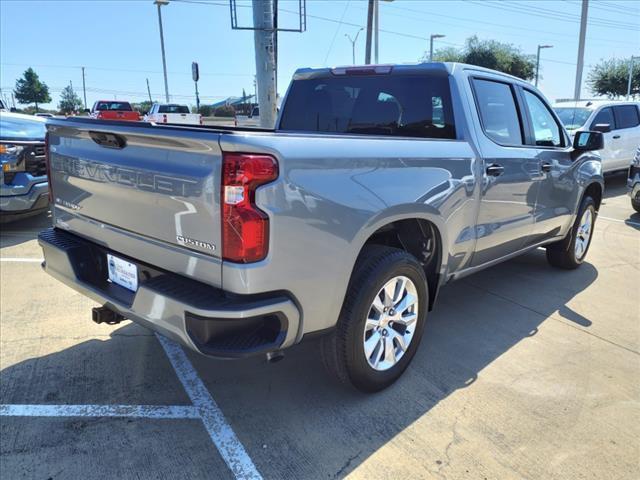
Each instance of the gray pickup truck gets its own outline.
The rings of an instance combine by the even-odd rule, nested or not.
[[[116,323],[127,317],[208,356],[224,358],[261,354],[276,360],[286,348],[318,334],[326,366],[342,381],[366,392],[384,389],[400,376],[417,350],[427,317],[443,284],[539,247],[545,247],[551,265],[576,269],[585,259],[604,189],[598,150],[604,145],[601,132],[578,132],[573,143],[543,96],[532,85],[513,77],[469,65],[432,63],[428,64],[297,70],[283,103],[275,130],[161,125],[81,119],[53,119],[46,124],[54,227],[39,234],[48,273],[103,305],[93,309],[94,321]]]

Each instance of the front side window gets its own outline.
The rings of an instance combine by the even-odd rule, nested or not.
[[[293,81],[282,115],[280,130],[398,136],[443,139],[456,139],[448,77],[444,75],[423,74],[419,75],[398,74],[394,75],[333,75],[326,77],[298,80]]]
[[[578,107],[574,108],[570,107],[559,107],[553,108],[567,130],[575,130],[583,126],[587,121],[591,115],[592,111],[591,109]]]
[[[473,79],[475,93],[483,128],[487,136],[496,142],[503,145],[523,145],[522,130],[515,100],[511,86],[505,83],[488,80]]]
[[[535,145],[537,146],[558,147],[562,146],[562,135],[559,127],[555,119],[543,101],[536,95],[528,90],[524,90],[524,96],[529,112],[533,130]]]
[[[613,107],[616,124],[617,128],[621,129],[628,128],[632,128],[637,126],[640,124],[640,120],[638,114],[638,110],[636,106],[632,105],[622,105]]]
[[[599,124],[605,124],[609,125],[611,129],[616,129],[612,108],[608,107],[599,111],[591,124],[590,128],[592,131],[594,127]]]

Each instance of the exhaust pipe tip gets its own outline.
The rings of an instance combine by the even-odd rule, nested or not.
[[[266,353],[266,359],[268,363],[276,363],[284,359],[284,352],[280,351],[274,351]]]

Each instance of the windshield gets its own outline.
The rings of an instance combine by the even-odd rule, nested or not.
[[[371,75],[335,76],[298,80],[293,82],[284,107],[280,128],[284,130],[401,136],[448,139],[455,138],[452,106],[448,79],[446,75]]]
[[[157,113],[169,113],[186,114],[190,113],[188,107],[184,105],[160,105],[159,108],[159,112]]]
[[[96,110],[101,111],[131,111],[132,109],[130,104],[126,102],[99,102],[96,107]]]
[[[45,121],[41,119],[31,118],[27,116],[15,116],[8,114],[0,114],[0,140],[44,140],[46,130],[45,127]]]
[[[592,109],[582,108],[561,107],[563,108],[554,108],[554,110],[564,125],[568,130],[572,130],[577,129],[583,126],[591,115]]]

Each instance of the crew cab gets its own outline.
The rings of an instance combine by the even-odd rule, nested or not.
[[[597,130],[603,132],[605,145],[604,149],[600,151],[604,173],[626,170],[634,156],[636,148],[640,145],[640,102],[628,101],[596,100],[585,100],[583,101],[567,101],[554,104],[554,109],[564,124],[571,136],[578,131]]]
[[[149,111],[144,117],[144,121],[148,122],[161,123],[196,125],[202,125],[202,120],[201,115],[197,113],[190,113],[188,105],[168,104],[154,103]]]
[[[119,101],[100,100],[95,102],[89,113],[92,118],[104,120],[138,121],[140,120],[140,114],[134,110],[129,102]]]
[[[603,148],[602,132],[578,131],[573,142],[542,94],[528,83],[501,73],[465,64],[429,63],[298,70],[293,77],[274,129],[201,126],[197,127],[76,119],[52,119],[48,125],[54,227],[39,234],[46,272],[98,302],[92,313],[96,322],[116,323],[127,317],[210,357],[233,358],[259,354],[278,359],[282,351],[310,337],[319,336],[325,365],[342,381],[366,392],[386,388],[402,374],[418,348],[428,312],[434,307],[441,285],[542,246],[551,266],[576,269],[585,261],[603,192],[602,166],[596,150]]]

